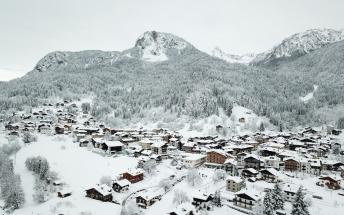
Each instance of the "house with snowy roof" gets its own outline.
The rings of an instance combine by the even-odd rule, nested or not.
[[[167,213],[169,215],[192,215],[196,214],[194,212],[195,208],[194,207],[191,203],[187,202],[186,202],[184,203],[183,203],[175,207],[171,212]]]
[[[161,200],[161,198],[163,194],[163,190],[161,189],[160,189],[156,191],[152,190],[146,191],[137,196],[136,197],[136,202],[138,206],[143,208],[147,208],[152,205],[157,201]]]
[[[254,192],[246,190],[242,190],[240,191],[235,193],[234,204],[234,205],[247,209],[252,210],[253,208],[260,199],[261,198],[260,195]]]
[[[193,168],[198,167],[204,164],[206,161],[207,156],[206,155],[198,154],[184,153],[186,154],[182,155],[182,161],[183,165],[187,168]]]
[[[223,169],[230,175],[233,176],[237,176],[239,175],[238,168],[239,170],[237,161],[233,158],[230,158],[226,159],[223,165]]]
[[[335,175],[324,175],[319,177],[319,182],[317,184],[321,186],[325,186],[329,188],[329,189],[333,189],[336,190],[341,188],[342,177]]]
[[[277,182],[279,180],[279,176],[280,174],[276,169],[272,168],[266,168],[268,169],[263,169],[260,171],[262,179],[269,182]]]
[[[237,192],[244,188],[245,186],[245,180],[243,178],[236,176],[228,176],[226,179],[226,190],[232,192]]]
[[[298,191],[299,188],[300,187],[294,184],[290,184],[288,183],[284,185],[282,189],[284,193],[284,196],[286,201],[293,202],[295,200],[297,191]]]
[[[257,170],[259,170],[264,167],[264,163],[263,159],[259,156],[254,154],[251,154],[247,155],[244,159],[244,167],[247,168],[253,168]]]
[[[248,169],[243,169],[241,173],[241,177],[242,176],[245,178],[257,177],[259,173],[258,171],[252,168],[246,168]]]
[[[114,181],[112,187],[114,191],[119,192],[127,191],[128,190],[131,183],[126,179],[121,179],[123,180],[118,180]]]
[[[120,175],[120,179],[126,179],[132,183],[136,183],[142,180],[143,180],[144,176],[144,171],[142,169],[138,168],[136,169],[131,169],[121,174]]]
[[[87,197],[98,200],[105,202],[111,202],[113,199],[112,192],[112,188],[106,185],[107,184],[104,184],[100,185],[96,185],[96,186],[86,190],[86,197]]]
[[[110,154],[114,154],[118,152],[121,152],[123,149],[124,145],[119,141],[106,141],[102,143],[101,148],[103,150]]]
[[[225,163],[226,159],[230,157],[225,151],[218,149],[214,149],[207,152],[207,157],[206,161],[205,166],[213,168],[223,168],[223,164]]]
[[[211,206],[211,203],[214,197],[214,195],[210,193],[206,192],[199,191],[193,195],[192,201],[192,205],[194,205],[197,210],[203,209],[210,210]]]
[[[153,151],[153,153],[160,155],[166,155],[167,153],[167,147],[168,147],[166,142],[162,141],[158,141],[154,142],[151,146],[151,150]]]

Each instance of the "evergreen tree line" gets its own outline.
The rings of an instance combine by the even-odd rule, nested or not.
[[[257,215],[275,215],[277,211],[283,211],[285,202],[282,189],[281,190],[280,184],[277,183],[272,190],[268,191],[265,195],[262,204],[260,201],[258,204],[254,209],[254,214]],[[303,187],[299,187],[294,200],[292,203],[292,209],[291,214],[294,215],[310,215],[308,208],[311,205],[305,199],[305,194],[302,188]]]
[[[1,197],[5,203],[4,207],[6,210],[11,211],[22,207],[25,202],[24,192],[21,185],[21,181],[20,176],[14,173],[14,168],[13,161],[9,158],[12,154],[16,153],[19,149],[15,143],[13,147],[8,144],[0,148],[0,191]]]
[[[110,117],[116,119],[130,120],[134,118],[146,118],[148,110],[159,107],[178,116],[185,115],[195,118],[206,117],[213,114],[217,114],[220,107],[229,116],[234,104],[238,104],[253,110],[256,114],[268,117],[274,125],[289,128],[296,125],[320,124],[324,122],[317,111],[323,107],[333,106],[344,103],[344,88],[342,88],[344,77],[341,71],[339,61],[331,62],[325,65],[319,64],[317,60],[320,56],[315,53],[311,53],[292,62],[286,62],[272,68],[265,68],[226,63],[222,60],[211,57],[195,49],[190,49],[179,56],[164,62],[151,64],[134,58],[120,58],[114,62],[109,63],[109,56],[116,53],[97,53],[84,52],[75,54],[69,59],[65,56],[49,56],[39,68],[47,68],[38,70],[36,69],[20,79],[0,84],[0,111],[7,111],[13,109],[22,109],[26,106],[36,106],[51,97],[70,98],[78,98],[92,95],[94,99],[93,107],[83,107],[99,118]],[[306,103],[301,101],[300,97],[312,92],[314,84],[319,86],[314,98]],[[344,48],[338,43],[338,49]]]

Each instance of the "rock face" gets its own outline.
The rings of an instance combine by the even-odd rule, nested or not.
[[[332,43],[340,41],[344,39],[344,35],[343,31],[339,31],[330,29],[312,29],[304,32],[295,34],[283,40],[280,44],[276,46],[272,49],[263,53],[257,55],[257,57],[250,63],[255,64],[265,64],[281,58],[295,57],[303,55]]]
[[[139,49],[142,60],[154,62],[155,61],[163,61],[168,60],[168,53],[174,50],[180,51],[191,45],[181,38],[171,34],[153,31],[147,31],[141,36],[136,40],[135,47]]]
[[[52,71],[58,68],[65,67],[73,67],[77,69],[80,68],[85,68],[85,69],[99,66],[110,65],[118,58],[120,52],[107,52],[95,50],[86,50],[88,51],[72,52],[66,52],[58,51],[50,53],[41,59],[37,64],[34,70],[41,72]]]
[[[226,53],[219,48],[220,47],[216,47],[212,50],[211,55],[213,56],[224,60],[230,63],[239,63],[247,65],[256,57],[256,55],[252,53],[250,53],[242,55],[238,55],[230,54]]]

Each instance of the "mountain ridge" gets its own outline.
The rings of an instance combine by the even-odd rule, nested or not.
[[[315,50],[323,47],[332,43],[344,40],[344,30],[338,30],[328,29],[310,29],[303,32],[296,33],[284,39],[278,44],[271,49],[261,53],[255,54],[236,55],[223,52],[220,48],[216,48],[210,53],[215,57],[225,60],[230,63],[239,63],[255,65],[264,65],[277,60],[293,57],[297,57],[308,53]]]
[[[199,50],[190,44],[180,49],[159,44],[154,44],[153,48],[164,47],[163,53],[167,56],[169,60],[148,61],[143,57],[141,44],[122,52],[85,51],[79,52],[53,52],[40,60],[34,70],[21,78],[0,84],[0,110],[5,111],[15,107],[20,109],[30,106],[36,106],[40,103],[52,97],[72,98],[76,99],[83,95],[94,95],[94,103],[92,109],[92,114],[97,117],[114,122],[119,122],[142,119],[149,117],[156,121],[155,116],[149,114],[151,109],[160,107],[165,111],[164,120],[169,120],[184,116],[195,118],[205,117],[218,113],[221,108],[229,117],[234,103],[249,108],[259,115],[268,117],[274,125],[282,125],[286,127],[311,123],[319,123],[326,120],[319,117],[314,111],[326,106],[344,103],[344,99],[341,95],[344,78],[326,83],[319,84],[325,79],[332,78],[334,72],[343,75],[341,70],[344,48],[344,42],[340,41],[323,47],[294,59],[283,61],[273,66],[267,67],[228,63]],[[314,94],[313,98],[307,103],[302,102],[300,98],[313,90],[313,85],[319,85],[319,89]],[[148,46],[150,51],[152,41],[149,37]],[[323,67],[319,62],[326,62]],[[168,118],[171,113],[174,117]]]

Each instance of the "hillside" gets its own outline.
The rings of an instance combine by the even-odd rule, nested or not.
[[[343,43],[337,43],[310,53],[295,61],[287,61],[279,66],[267,65],[263,68],[238,64],[231,64],[202,52],[184,40],[174,35],[158,32],[147,32],[136,41],[134,48],[121,52],[85,51],[81,52],[57,52],[51,53],[44,57],[31,72],[21,78],[0,84],[1,92],[0,107],[3,111],[13,107],[23,109],[26,105],[35,106],[43,101],[57,96],[64,98],[79,98],[84,95],[94,98],[93,114],[115,124],[137,119],[145,119],[153,121],[162,116],[166,121],[184,116],[197,119],[217,114],[220,108],[229,116],[234,103],[250,109],[259,115],[266,116],[276,125],[281,124],[287,127],[301,124],[316,123],[320,122],[313,112],[314,102],[303,103],[299,98],[310,92],[314,84],[319,85],[319,90],[315,94],[315,99],[318,101],[318,94],[322,93],[321,99],[316,103],[316,109],[332,103],[332,91],[342,86],[344,79],[332,79],[336,73],[342,75]],[[162,108],[162,113],[158,116],[149,111],[155,108]],[[335,98],[337,103],[343,103],[343,98],[339,96]],[[331,79],[328,85],[321,80],[327,78]],[[301,67],[306,62],[308,66]],[[293,69],[299,72],[293,74]]]

